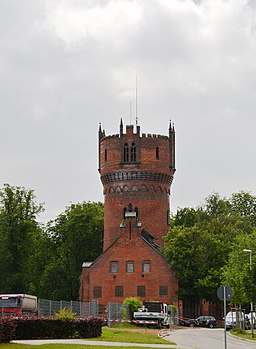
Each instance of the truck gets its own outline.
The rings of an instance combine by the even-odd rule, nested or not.
[[[147,325],[155,324],[159,329],[162,326],[169,327],[170,323],[171,316],[171,312],[168,309],[168,305],[162,302],[143,302],[143,307],[138,309],[138,311],[134,312],[133,316],[135,321],[138,321],[138,323],[144,323]]]
[[[0,294],[0,316],[13,315],[11,316],[29,315],[33,315],[37,314],[37,297],[32,295],[24,294]]]

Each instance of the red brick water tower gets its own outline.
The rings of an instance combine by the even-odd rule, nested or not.
[[[84,263],[81,280],[81,297],[83,301],[98,299],[100,304],[106,304],[110,301],[121,302],[124,298],[133,296],[145,300],[158,300],[170,304],[177,304],[176,295],[178,286],[174,271],[171,270],[162,254],[163,238],[169,230],[170,202],[170,189],[175,169],[175,129],[170,123],[168,136],[141,133],[140,126],[127,125],[124,133],[122,119],[119,134],[107,136],[100,124],[99,131],[99,171],[104,193],[104,241],[103,254],[94,262]]]

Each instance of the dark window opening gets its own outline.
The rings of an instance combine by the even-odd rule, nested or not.
[[[118,273],[118,262],[116,261],[111,261],[110,264],[110,273]]]
[[[131,148],[131,162],[135,162],[136,160],[136,147],[134,143],[132,143]]]
[[[102,287],[100,286],[95,286],[93,289],[93,297],[96,298],[101,298],[102,296]]]
[[[141,297],[145,297],[146,295],[146,287],[144,286],[137,286],[137,296]]]
[[[156,159],[159,160],[159,147],[156,147]]]
[[[129,158],[128,145],[126,142],[124,145],[124,162],[128,162],[129,160]]]
[[[118,297],[123,297],[123,286],[116,286],[115,289],[115,296]]]
[[[145,273],[149,273],[151,270],[151,262],[149,261],[143,261],[142,264],[142,272]]]
[[[127,261],[126,264],[126,272],[129,273],[134,273],[134,261]]]
[[[105,163],[107,160],[107,149],[105,149]]]
[[[168,294],[168,287],[166,286],[160,286],[159,289],[159,295],[162,296],[167,296]]]

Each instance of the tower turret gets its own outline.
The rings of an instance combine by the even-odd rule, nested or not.
[[[131,237],[135,234],[140,234],[142,230],[148,231],[156,240],[157,245],[163,245],[162,237],[167,234],[169,227],[169,202],[170,188],[175,170],[175,133],[174,128],[170,123],[169,136],[151,134],[144,134],[140,135],[140,128],[137,124],[135,133],[133,125],[127,125],[125,134],[123,131],[122,118],[121,120],[120,127],[120,134],[107,136],[99,138],[99,170],[104,192],[104,251],[122,234],[126,232]],[[125,212],[131,212],[129,218],[129,225],[124,222],[125,217]],[[132,216],[133,214],[135,218],[133,221]]]

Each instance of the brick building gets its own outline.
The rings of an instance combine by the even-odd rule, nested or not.
[[[170,188],[175,170],[175,128],[170,124],[168,136],[141,133],[140,126],[127,125],[124,133],[122,119],[119,134],[106,136],[100,125],[99,130],[99,171],[104,193],[104,242],[103,253],[93,262],[83,264],[81,280],[81,297],[83,301],[97,299],[100,304],[106,304],[110,301],[121,303],[124,298],[134,296],[143,300],[157,300],[177,305],[176,293],[178,288],[178,283],[174,272],[168,265],[161,253],[161,248],[163,244],[163,236],[167,234],[169,227]]]

